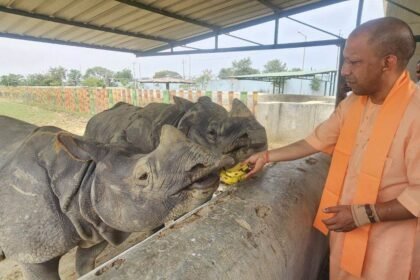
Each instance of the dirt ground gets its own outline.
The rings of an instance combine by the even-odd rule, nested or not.
[[[79,116],[62,112],[55,112],[14,102],[0,98],[0,115],[5,115],[23,120],[39,126],[48,125],[56,126],[78,135],[83,135],[86,124],[89,118],[84,116]],[[97,260],[98,265],[108,260],[147,237],[148,233],[137,233],[131,235],[128,240],[116,248],[108,248],[101,254]],[[77,279],[75,272],[74,264],[75,248],[61,258],[59,271],[61,279],[66,280],[72,280]],[[0,262],[0,280],[22,280],[23,276],[17,263],[7,259]],[[270,143],[268,147],[272,148],[282,146],[287,143]]]

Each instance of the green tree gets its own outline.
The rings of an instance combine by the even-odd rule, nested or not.
[[[79,70],[73,69],[71,69],[68,74],[67,77],[67,85],[72,86],[80,86],[81,84],[82,74]]]
[[[87,69],[87,70],[83,78],[84,78],[82,84],[88,86],[104,86],[108,87],[117,85],[113,82],[114,75],[113,71],[110,70],[103,67],[97,66],[92,68]],[[99,84],[101,85],[96,85]]]
[[[106,86],[105,81],[96,77],[90,76],[92,77],[88,77],[83,80],[82,83],[83,86],[94,87],[104,87]]]
[[[27,76],[26,82],[28,86],[47,86],[48,84],[48,77],[44,74],[31,74]]]
[[[63,86],[65,83],[67,70],[63,67],[59,66],[60,67],[54,67],[50,68],[46,75],[47,79],[46,81],[48,86]]]
[[[287,71],[292,72],[302,71],[302,69],[298,67],[293,67],[295,68],[292,68]]]
[[[251,59],[249,57],[239,60],[234,60],[232,63],[232,67],[228,68],[222,68],[219,73],[218,78],[223,79],[228,78],[230,76],[243,75],[258,74],[259,72],[260,71],[251,67],[252,63]]]
[[[182,76],[178,73],[174,71],[166,70],[161,70],[163,71],[159,71],[154,74],[153,78],[171,78],[182,79]]]
[[[202,74],[195,79],[194,82],[199,88],[204,89],[207,87],[209,81],[214,77],[211,70],[207,69],[203,71]]]
[[[267,62],[264,66],[263,74],[264,73],[273,73],[286,71],[287,69],[286,63],[281,62],[279,59],[275,59]]]
[[[24,84],[24,78],[22,75],[18,74],[7,74],[9,75],[4,75],[0,77],[0,83],[1,85],[10,86],[18,86]]]
[[[129,83],[133,81],[133,75],[131,71],[132,70],[126,69],[121,70],[123,71],[119,71],[115,73],[114,78],[117,82],[118,82],[123,86],[125,87],[130,84]]]
[[[251,67],[252,63],[251,59],[248,57],[249,58],[245,58],[238,61],[234,60],[232,63],[232,67],[233,69],[234,75],[243,75],[258,74],[259,72],[260,71]]]
[[[222,68],[219,72],[218,78],[222,79],[226,79],[231,76],[234,76],[234,72],[232,68]]]
[[[313,91],[318,91],[320,89],[321,81],[318,77],[314,76],[314,77],[311,81],[310,86]]]

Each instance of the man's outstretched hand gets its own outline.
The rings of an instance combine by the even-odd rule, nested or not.
[[[263,169],[264,166],[267,162],[268,161],[267,156],[267,151],[263,151],[255,154],[251,156],[247,159],[243,163],[249,165],[252,169],[248,172],[245,178],[247,179],[249,178]]]

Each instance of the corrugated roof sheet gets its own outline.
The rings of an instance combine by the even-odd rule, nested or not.
[[[177,0],[88,0],[0,0],[0,36],[91,47],[138,53],[149,51],[160,50],[181,44],[190,38],[202,39],[199,35],[211,34],[229,27],[234,27],[247,22],[252,23],[258,19],[269,20],[276,10],[280,12],[301,7],[312,8],[316,6],[328,5],[340,1],[322,0]]]

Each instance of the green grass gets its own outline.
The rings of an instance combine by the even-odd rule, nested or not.
[[[46,122],[49,120],[55,119],[57,117],[57,113],[52,111],[47,110],[37,107],[30,106],[23,104],[0,100],[0,115],[4,115],[25,121],[31,123],[41,123]]]
[[[39,107],[29,105],[15,101],[3,98],[0,98],[0,115],[4,115],[24,121],[39,126],[52,125],[82,136],[89,117],[88,115],[74,113],[53,111]]]

